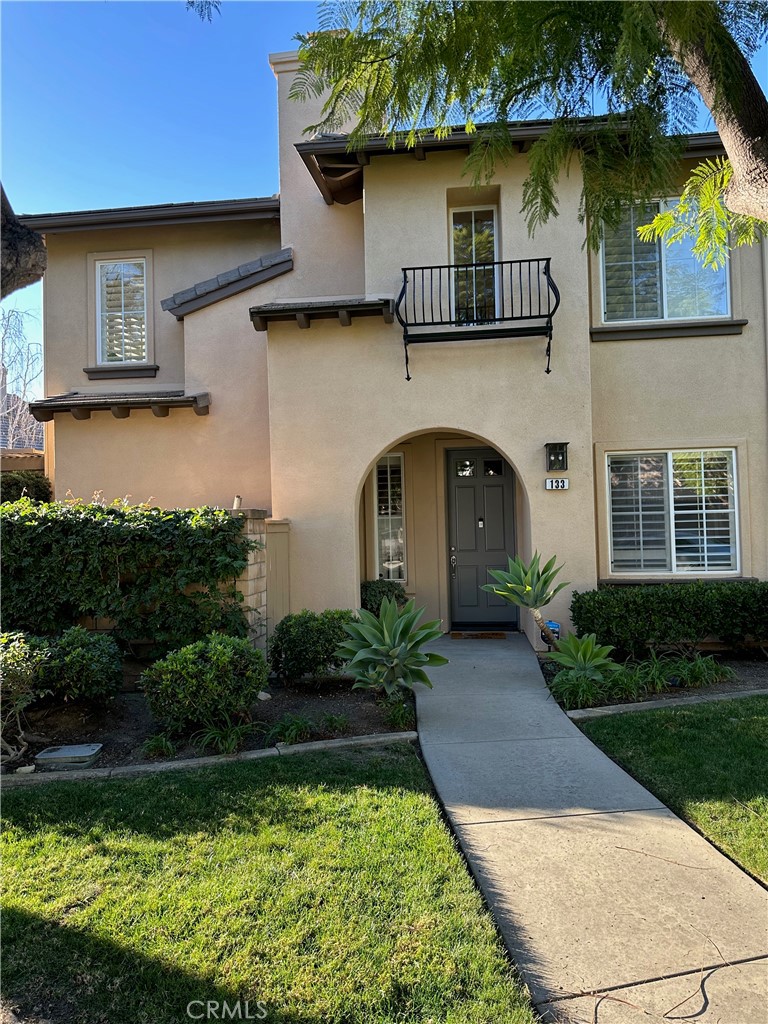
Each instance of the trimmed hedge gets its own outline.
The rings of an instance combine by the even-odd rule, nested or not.
[[[306,610],[286,616],[278,624],[268,642],[268,659],[272,669],[278,677],[288,681],[298,681],[307,676],[314,680],[338,675],[344,661],[335,654],[338,647],[349,638],[343,626],[356,620],[355,612],[348,610],[332,609],[317,613]]]
[[[39,696],[50,693],[65,700],[102,701],[117,695],[122,685],[122,660],[117,643],[111,636],[90,631],[76,625],[55,638],[35,636],[21,631],[0,634],[0,670],[2,670],[4,687],[10,683],[12,690],[18,686],[19,680],[26,678],[30,693]]]
[[[235,718],[247,719],[260,691],[266,686],[268,669],[263,654],[245,639],[212,634],[204,639],[172,652],[164,659],[157,661],[142,675],[141,680],[150,710],[157,720],[176,733],[182,733],[196,726],[214,726]]]
[[[4,560],[3,629],[58,634],[87,616],[112,621],[115,637],[125,645],[150,640],[155,653],[163,654],[217,630],[244,637],[249,629],[235,581],[246,567],[248,553],[258,545],[242,536],[243,520],[218,509],[166,510],[141,506],[62,503],[39,504],[27,499],[0,505]]]
[[[49,502],[52,498],[52,489],[50,480],[42,472],[27,470],[25,471],[10,471],[2,473],[0,477],[0,499],[4,502],[15,502],[24,496],[37,501]]]
[[[649,646],[695,646],[708,638],[714,638],[730,646],[736,646],[746,640],[768,642],[768,582],[695,581],[697,582],[630,586],[608,586],[582,593],[575,592],[571,604],[571,616],[578,635],[595,633],[601,643],[612,645],[620,651],[635,656],[641,656]]]
[[[407,596],[403,586],[398,580],[376,579],[361,582],[361,607],[375,615],[379,614],[382,602],[386,598],[394,601],[401,607],[407,603]]]

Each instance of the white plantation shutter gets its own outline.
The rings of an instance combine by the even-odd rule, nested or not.
[[[604,317],[606,321],[644,319],[654,319],[662,317],[661,256],[658,242],[643,243],[636,234],[638,225],[649,223],[659,211],[659,203],[627,208],[620,224],[616,229],[606,228],[603,246],[605,308]]]
[[[98,285],[98,304],[99,358],[101,363],[124,362],[145,362],[147,357],[146,314],[146,262],[143,258],[123,261],[97,263]]]
[[[682,451],[608,456],[610,499],[611,569],[615,572],[725,572],[738,570],[734,452],[725,450]]]
[[[621,222],[615,229],[605,229],[602,251],[604,306],[604,322],[621,321],[720,317],[729,315],[728,277],[725,265],[716,270],[702,265],[693,255],[693,239],[683,239],[669,246],[656,242],[642,242],[637,234],[637,226],[649,223],[660,210],[675,204],[665,201],[627,207]]]
[[[378,461],[376,469],[376,527],[377,573],[378,578],[392,579],[404,581],[406,577],[404,506],[403,501],[403,456],[399,454],[385,456]]]

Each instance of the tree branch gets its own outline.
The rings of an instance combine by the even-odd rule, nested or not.
[[[2,261],[2,299],[15,291],[41,279],[47,266],[47,254],[45,244],[41,235],[21,224],[14,212],[3,188],[2,191],[2,217],[0,228],[2,239],[1,251]]]

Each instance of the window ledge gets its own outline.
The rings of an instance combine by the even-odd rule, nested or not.
[[[744,326],[748,324],[748,319],[728,319],[724,320],[687,320],[683,321],[634,324],[608,325],[589,328],[592,342],[674,338],[682,338],[741,334]]]
[[[631,586],[640,585],[645,586],[671,584],[682,584],[694,582],[715,582],[719,583],[728,582],[740,583],[745,582],[758,582],[758,577],[735,575],[702,574],[670,575],[665,577],[655,576],[644,576],[638,574],[637,578],[617,577],[607,577],[598,579],[598,587]]]
[[[155,378],[159,369],[158,364],[139,364],[135,365],[116,364],[82,368],[89,380],[123,379],[130,378]]]

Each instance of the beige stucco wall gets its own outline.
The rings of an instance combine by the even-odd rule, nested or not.
[[[274,222],[235,222],[225,223],[52,235],[48,238],[50,266],[45,279],[46,351],[46,393],[50,395],[72,390],[98,392],[132,392],[172,389],[201,390],[211,392],[210,414],[198,417],[190,410],[172,410],[167,418],[155,418],[150,411],[133,411],[128,419],[117,420],[107,411],[94,412],[90,420],[76,421],[68,414],[55,416],[54,430],[57,498],[70,491],[85,499],[99,489],[107,500],[131,494],[137,502],[151,498],[161,506],[212,504],[230,507],[235,494],[241,494],[244,507],[270,508],[269,435],[265,336],[254,331],[247,314],[257,288],[188,315],[182,323],[160,308],[160,301],[175,292],[280,247],[278,227]],[[157,378],[88,381],[81,368],[95,365],[95,351],[89,351],[88,252],[130,252],[139,249],[152,252],[154,360],[159,366]],[[270,290],[282,279],[261,286]]]
[[[303,130],[320,119],[322,101],[317,99],[300,102],[289,99],[289,93],[298,68],[295,52],[270,54],[270,62],[277,79],[282,245],[294,248],[294,270],[292,276],[292,296],[299,298],[317,298],[331,296],[361,296],[365,288],[363,257],[363,204],[359,202],[345,206],[326,204],[303,161],[296,151],[295,143],[308,140]]]
[[[600,577],[609,577],[606,494],[605,451],[717,447],[736,447],[742,575],[768,577],[768,365],[767,361],[764,268],[759,247],[733,252],[730,267],[733,317],[750,320],[740,335],[597,342],[590,347],[593,385],[592,410],[600,548]],[[593,309],[599,310],[599,282],[595,272],[593,282]]]

